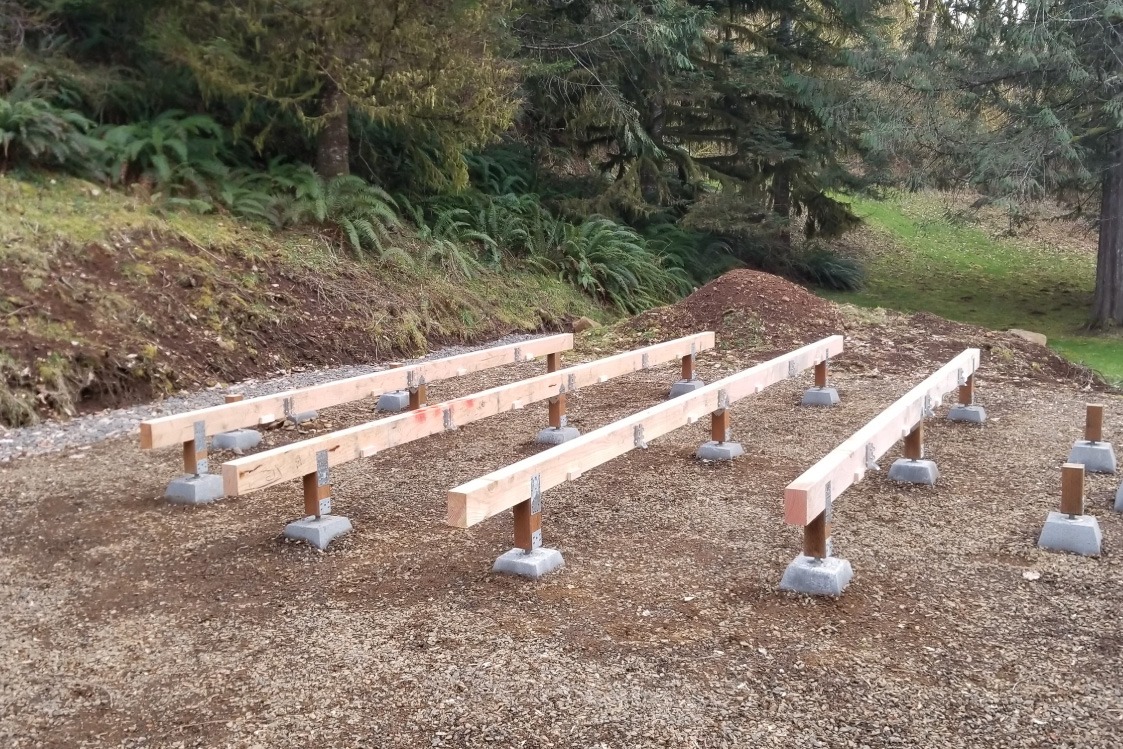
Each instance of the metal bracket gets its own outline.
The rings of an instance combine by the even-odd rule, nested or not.
[[[542,545],[542,533],[541,529],[532,532],[531,541],[532,550],[538,550]]]
[[[572,373],[568,375],[568,379],[567,392],[577,392],[577,382],[575,374]]]
[[[795,360],[790,360],[788,363],[788,378],[795,378],[797,375],[797,366]]]
[[[693,360],[697,354],[697,344],[694,342],[691,343],[690,355]]]
[[[207,446],[205,421],[200,420],[193,423],[193,434],[194,448],[196,456],[206,451]],[[196,457],[196,475],[206,474],[209,470],[209,461],[207,457],[201,458]]]
[[[568,417],[566,414],[562,414],[559,420],[560,427],[566,427],[568,424]]]
[[[926,418],[934,416],[934,410],[932,404],[932,399],[930,395],[926,393],[924,400],[923,410],[922,415]]]
[[[723,411],[729,408],[729,398],[728,393],[725,389],[719,390],[718,399],[718,409]]]
[[[523,360],[522,351],[520,347],[516,347],[514,350],[514,362],[522,362]]]
[[[332,506],[330,497],[319,500],[318,509],[318,515],[322,516],[331,514]]]
[[[964,386],[966,383],[966,378],[964,375],[964,371],[961,367],[957,371],[957,384],[960,386]]]
[[[646,449],[648,445],[644,439],[644,432],[643,425],[641,424],[634,427],[634,436],[633,440],[635,448]]]
[[[825,488],[825,520],[828,525],[832,523],[833,517],[833,503],[831,482],[827,481]],[[832,538],[828,533],[825,546],[826,555],[829,559],[833,554],[833,543]]]
[[[456,427],[453,421],[453,415],[450,408],[445,408],[443,412],[443,426],[444,430],[449,431],[455,430]]]
[[[641,360],[641,367],[644,371],[650,367],[650,359],[648,353],[643,353]]]
[[[412,391],[415,390],[422,385],[426,385],[426,380],[419,369],[410,369],[407,374],[407,389]]]
[[[283,411],[285,419],[289,419],[294,411],[294,400],[291,396],[283,399]]]
[[[328,462],[329,458],[327,449],[316,452],[317,478],[317,483],[321,486],[326,485],[329,481],[329,466]]]
[[[871,470],[880,471],[880,466],[876,463],[875,450],[874,444],[872,442],[866,444],[865,452],[866,464],[866,469]]]
[[[532,515],[541,513],[542,507],[541,474],[536,474],[531,477],[530,499]]]

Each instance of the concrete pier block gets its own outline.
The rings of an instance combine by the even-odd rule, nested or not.
[[[167,488],[164,497],[170,502],[174,504],[196,505],[209,503],[225,497],[222,476],[208,473],[197,475],[186,475],[172,481]]]
[[[964,405],[960,404],[950,408],[947,419],[957,422],[978,423],[984,423],[988,417],[985,410],[982,406],[974,405]]]
[[[1099,556],[1101,551],[1102,534],[1096,518],[1089,515],[1070,516],[1060,512],[1050,512],[1039,538],[1038,546],[1043,549],[1069,552],[1084,556]]]
[[[558,428],[549,427],[540,431],[535,439],[538,444],[555,445],[559,445],[580,437],[580,431],[574,427],[565,426]]]
[[[818,559],[800,554],[787,567],[780,583],[781,590],[814,596],[825,596],[836,597],[840,596],[853,577],[852,567],[847,560],[836,557]]]
[[[299,412],[288,415],[287,419],[292,423],[296,425],[317,419],[318,417],[318,411],[312,410],[311,411]]]
[[[212,440],[212,447],[217,450],[229,450],[240,454],[244,451],[255,447],[262,442],[262,434],[256,430],[248,429],[238,429],[216,435]]]
[[[1123,512],[1123,485],[1122,483],[1117,491],[1113,508],[1117,512]]]
[[[560,552],[556,549],[541,547],[529,552],[517,547],[506,552],[497,558],[493,567],[493,572],[510,574],[533,579],[539,579],[547,574],[564,566],[564,560]]]
[[[669,398],[673,399],[679,396],[687,394],[703,388],[705,384],[701,379],[693,379],[691,380],[680,380],[674,383],[670,389]]]
[[[1112,444],[1105,441],[1091,442],[1084,440],[1076,440],[1066,462],[1071,463],[1083,464],[1086,472],[1115,474],[1116,470],[1116,459]]]
[[[723,442],[707,441],[700,446],[696,453],[696,457],[701,460],[718,461],[729,461],[744,454],[743,448],[741,444],[736,442]]]
[[[377,405],[378,411],[393,412],[400,412],[408,409],[409,405],[409,398],[410,394],[408,390],[401,390],[385,393],[380,396]]]
[[[828,387],[824,388],[816,388],[807,389],[804,394],[801,403],[804,406],[818,406],[831,407],[839,404],[840,400],[836,389]]]
[[[939,476],[939,471],[934,461],[928,460],[914,460],[903,458],[895,461],[890,468],[888,475],[888,479],[901,483],[907,483],[925,485],[935,485]]]
[[[311,516],[290,523],[285,527],[283,535],[287,538],[306,542],[316,548],[322,550],[327,548],[331,541],[352,531],[352,525],[349,519],[345,517],[332,515],[324,515],[319,518]]]

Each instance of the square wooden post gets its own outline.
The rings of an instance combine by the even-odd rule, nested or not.
[[[541,546],[541,530],[542,526],[540,500],[535,507],[534,501],[528,499],[514,506],[513,511],[515,547],[519,548],[528,553],[533,551]]]
[[[816,388],[826,388],[828,381],[828,362],[825,360],[815,365],[814,370],[814,383]]]
[[[905,457],[911,460],[921,460],[924,454],[923,447],[923,422],[921,422],[905,437],[903,453]]]
[[[1103,416],[1104,406],[1100,404],[1088,404],[1086,410],[1085,441],[1096,443],[1102,440],[1103,432]]]
[[[1085,466],[1081,464],[1066,463],[1062,467],[1061,512],[1073,517],[1084,514],[1084,508],[1083,504],[1084,494]]]
[[[427,401],[427,385],[423,383],[409,390],[409,410],[416,410],[426,405]]]
[[[973,404],[974,400],[974,375],[972,372],[966,379],[963,385],[959,385],[958,396],[958,402],[960,405],[969,406]]]
[[[681,379],[687,381],[695,379],[695,358],[694,354],[688,354],[690,355],[683,356],[681,362]]]
[[[829,547],[830,525],[827,519],[827,514],[825,510],[804,526],[803,555],[817,559],[823,559],[829,557]]]
[[[205,430],[205,422],[197,421],[194,425],[194,436],[192,440],[183,442],[183,457],[185,472],[197,476],[205,473],[209,470],[208,457],[208,448]]]
[[[305,516],[313,516],[318,519],[324,514],[330,514],[330,507],[331,486],[327,483],[320,484],[320,476],[318,472],[303,475],[304,510]]]
[[[561,367],[561,356],[560,352],[555,352],[547,354],[547,372],[550,373],[558,371]]]
[[[562,393],[549,399],[548,403],[549,413],[549,426],[555,429],[559,429],[566,426],[566,395]]]
[[[714,412],[713,411],[711,425],[711,441],[721,444],[729,440],[731,432],[729,409],[722,409]]]

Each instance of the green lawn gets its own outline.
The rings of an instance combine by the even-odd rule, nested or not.
[[[1116,335],[1092,335],[1082,329],[1090,307],[1094,278],[1094,254],[1076,227],[1061,239],[1059,248],[1039,239],[1001,238],[977,225],[949,220],[939,195],[901,195],[885,201],[852,200],[856,212],[866,220],[867,228],[858,235],[869,275],[867,287],[860,292],[828,294],[835,300],[863,306],[930,312],[951,319],[996,329],[1021,328],[1046,334],[1050,346],[1070,359],[1089,365],[1111,381],[1123,381],[1123,337]]]

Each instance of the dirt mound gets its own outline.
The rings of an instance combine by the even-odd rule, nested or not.
[[[883,310],[870,310],[837,304],[817,296],[793,282],[766,273],[740,269],[723,275],[674,305],[650,310],[621,325],[623,334],[632,333],[669,338],[709,329],[718,333],[718,349],[759,351],[762,356],[774,355],[833,334],[845,334],[848,353],[835,364],[842,370],[879,374],[911,374],[931,371],[969,346],[981,348],[988,377],[1050,383],[1077,383],[1099,389],[1105,384],[1088,369],[1068,361],[1044,347],[1009,334],[949,320],[927,313],[909,315]]]

